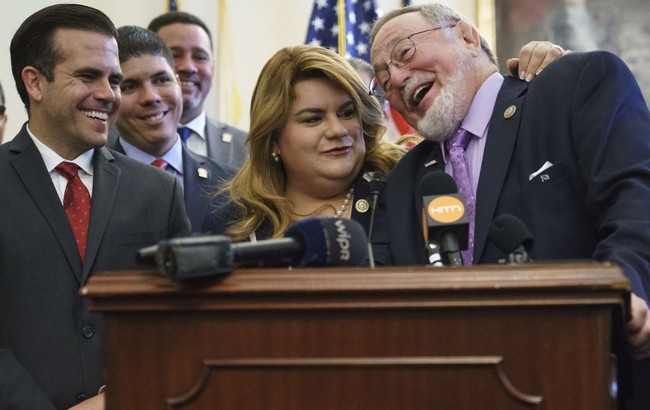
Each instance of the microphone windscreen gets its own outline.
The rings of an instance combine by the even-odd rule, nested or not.
[[[295,224],[287,230],[285,236],[289,236],[301,238],[305,245],[304,255],[298,265],[302,267],[309,266],[360,266],[367,258],[366,236],[364,228],[357,222],[353,220],[337,218],[309,218]]]
[[[506,254],[512,253],[522,244],[527,251],[530,251],[534,243],[532,235],[524,223],[518,218],[509,214],[502,214],[494,219],[490,227],[488,235],[489,240],[501,251]]]
[[[442,171],[431,171],[423,176],[419,183],[417,192],[419,197],[445,195],[458,193],[458,189],[453,177]]]
[[[309,218],[298,222],[287,229],[284,236],[299,239],[304,245],[304,253],[297,266],[326,266],[327,260],[327,249],[326,238],[319,218]]]

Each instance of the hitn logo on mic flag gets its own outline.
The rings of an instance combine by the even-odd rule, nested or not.
[[[469,219],[465,207],[464,196],[458,193],[452,194],[429,196],[424,196],[423,201],[424,209],[426,209],[424,226],[428,227],[427,240],[439,240],[438,236],[443,232],[451,229],[457,233],[460,245],[467,244],[468,236]]]
[[[428,216],[436,222],[443,223],[451,223],[459,221],[463,217],[467,218],[465,212],[465,207],[462,201],[455,196],[449,195],[441,196],[434,197],[428,202],[427,209]]]

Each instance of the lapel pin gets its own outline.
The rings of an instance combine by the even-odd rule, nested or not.
[[[208,172],[206,168],[201,167],[197,169],[198,176],[199,178],[206,179],[208,178]]]
[[[511,105],[505,110],[504,114],[504,118],[508,119],[512,117],[516,112],[516,107],[515,105]]]
[[[355,204],[355,209],[360,213],[365,213],[369,208],[369,204],[367,200],[363,199],[359,199]]]
[[[232,135],[233,134],[224,132],[223,134],[222,132],[222,141],[228,143],[230,143],[232,140]]]
[[[427,167],[437,164],[437,160],[433,159],[435,160],[432,160],[423,164],[425,165],[423,166]]]

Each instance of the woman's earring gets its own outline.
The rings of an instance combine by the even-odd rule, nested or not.
[[[275,152],[272,152],[271,155],[274,162],[279,163],[280,161],[280,155]]]

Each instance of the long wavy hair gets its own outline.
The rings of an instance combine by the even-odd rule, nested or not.
[[[322,47],[303,45],[280,49],[264,66],[259,77],[252,97],[250,113],[251,122],[247,142],[250,155],[238,173],[220,192],[229,192],[230,200],[237,205],[239,214],[234,216],[234,221],[225,232],[236,241],[246,240],[264,223],[270,223],[271,237],[280,237],[290,225],[297,221],[292,204],[285,196],[286,174],[283,164],[274,162],[271,155],[274,144],[288,117],[291,106],[296,97],[294,87],[297,82],[310,79],[323,78],[329,80],[350,96],[357,110],[364,135],[366,150],[364,168],[388,173],[405,151],[394,144],[380,142],[385,129],[381,108],[376,98],[370,95],[367,88],[355,70],[343,57]]]

